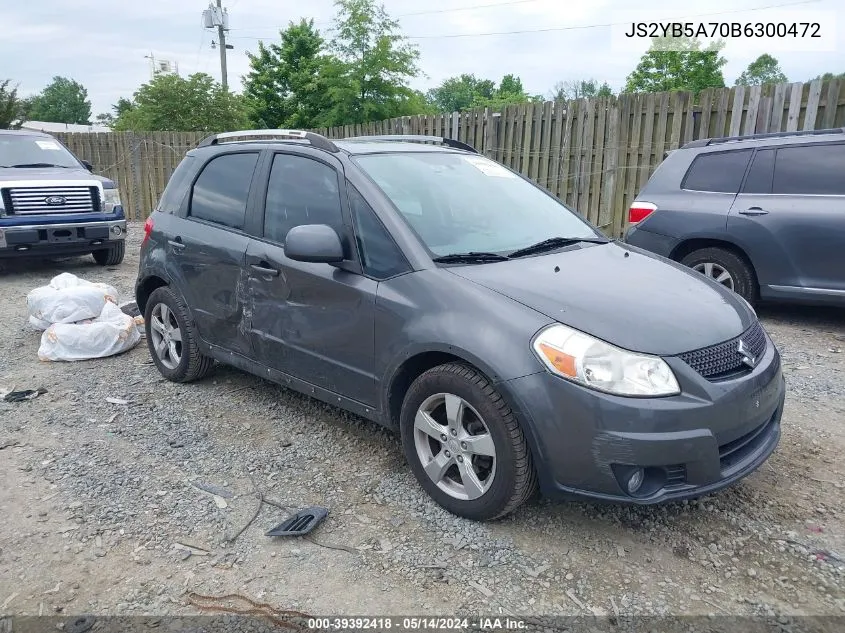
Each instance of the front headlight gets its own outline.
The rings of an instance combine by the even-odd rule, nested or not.
[[[674,373],[664,360],[658,357],[633,353],[613,346],[584,333],[561,324],[557,324],[544,329],[534,340],[533,349],[545,366],[554,374],[593,389],[623,396],[668,396],[680,393],[680,388]]]
[[[108,189],[104,189],[104,213],[113,213],[118,207],[122,207],[119,190],[118,188],[112,188]]]

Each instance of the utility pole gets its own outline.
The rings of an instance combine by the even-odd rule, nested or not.
[[[224,91],[228,91],[227,66],[227,49],[225,37],[225,22],[222,18],[217,25],[220,50],[220,62],[221,68],[222,86]],[[222,0],[217,0],[217,7],[221,15],[223,15]]]
[[[231,45],[226,43],[226,38],[225,34],[228,29],[228,15],[227,10],[222,7],[222,0],[216,0],[216,6],[210,4],[207,10],[203,11],[203,27],[207,29],[217,28],[218,42],[212,41],[212,49],[219,43],[220,51],[221,81],[223,89],[228,91],[227,54],[227,50],[235,48]]]

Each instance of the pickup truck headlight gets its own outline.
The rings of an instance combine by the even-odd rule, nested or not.
[[[118,188],[110,188],[108,189],[104,189],[104,213],[114,213],[118,207],[122,207],[119,190]]]
[[[582,332],[561,324],[555,324],[541,331],[534,340],[533,348],[538,357],[551,373],[595,390],[622,396],[668,396],[680,393],[680,387],[672,370],[662,358],[634,353],[616,347]]]

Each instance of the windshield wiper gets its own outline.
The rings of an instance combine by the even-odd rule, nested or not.
[[[464,253],[453,253],[433,258],[433,261],[439,263],[457,263],[462,262],[479,263],[488,262],[507,261],[509,257],[501,254],[489,252],[466,252]]]
[[[552,237],[520,249],[514,251],[508,255],[512,258],[519,257],[556,249],[578,243],[597,243],[601,244],[606,243],[610,240],[597,237],[569,238],[561,237]]]
[[[30,163],[26,164],[18,164],[3,166],[10,168],[47,168],[51,167],[64,168],[68,168],[67,166],[49,163]]]

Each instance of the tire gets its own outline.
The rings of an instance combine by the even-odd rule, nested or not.
[[[147,301],[144,317],[147,344],[152,360],[163,377],[172,382],[185,383],[198,380],[206,376],[212,368],[214,363],[213,359],[202,354],[198,346],[198,339],[194,325],[184,301],[166,285],[153,291]],[[175,355],[168,344],[165,353],[160,355],[156,348],[163,340],[170,340],[174,342]],[[158,323],[170,326],[171,337],[166,339],[159,328],[154,326],[154,318]],[[177,327],[180,341],[176,341],[173,332]]]
[[[710,277],[716,281],[720,270],[730,275],[730,283],[719,282],[740,295],[753,305],[758,301],[758,287],[754,270],[746,260],[732,251],[716,247],[710,247],[697,250],[685,256],[680,263],[705,274],[711,270]]]
[[[123,262],[125,254],[125,240],[120,240],[113,245],[106,249],[93,251],[92,255],[96,263],[102,266],[112,266],[121,264]]]
[[[405,396],[400,417],[400,429],[404,452],[411,468],[421,486],[434,500],[451,513],[469,519],[483,521],[497,519],[514,511],[537,491],[537,480],[530,452],[523,432],[512,411],[487,379],[470,366],[458,363],[450,363],[427,370],[413,382]],[[447,397],[454,412],[456,399],[462,401],[464,414],[460,424],[439,424],[446,421]],[[421,407],[425,410],[432,409],[428,419],[438,423],[436,427],[426,423],[424,432],[414,423]],[[460,468],[472,468],[478,485],[463,486],[464,472]],[[432,470],[436,465],[444,473],[439,484],[426,472],[424,461]],[[495,457],[490,456],[473,450],[490,452],[491,441]],[[459,498],[461,488],[472,493]],[[456,473],[462,483],[455,482]],[[462,437],[470,441],[464,444]],[[442,466],[451,462],[447,469]]]

